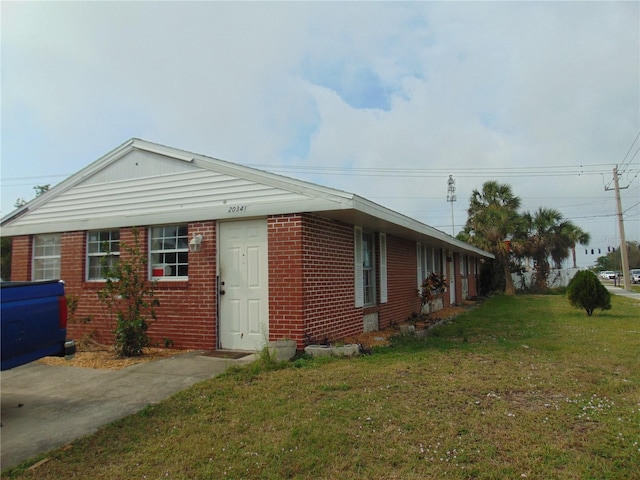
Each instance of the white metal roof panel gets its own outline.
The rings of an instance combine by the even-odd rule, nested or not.
[[[7,236],[195,221],[262,216],[291,213],[317,212],[335,219],[420,241],[428,240],[452,249],[492,257],[488,253],[457,240],[436,229],[353,194],[333,189],[212,158],[136,139],[132,139],[99,159],[54,187],[49,191],[2,219],[3,235]]]

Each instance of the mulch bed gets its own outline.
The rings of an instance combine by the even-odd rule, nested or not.
[[[368,349],[373,347],[389,345],[389,338],[399,333],[400,329],[400,323],[383,330],[369,332],[347,337],[343,339],[344,343],[352,343],[359,344]],[[444,320],[451,319],[471,308],[477,305],[477,302],[471,301],[466,301],[460,306],[456,306],[443,309],[424,316],[424,318],[414,323],[406,321],[401,324],[414,324],[416,330],[427,329]]]
[[[144,350],[144,354],[140,357],[118,358],[112,349],[89,344],[89,345],[80,344],[73,359],[67,360],[61,357],[45,357],[37,361],[46,365],[69,366],[109,370],[118,370],[136,364],[164,358],[168,358],[188,352],[188,350],[180,350],[164,348],[148,348]]]
[[[112,349],[88,343],[79,345],[78,350],[74,358],[70,360],[58,357],[46,357],[37,361],[48,365],[71,366],[99,369],[118,370],[136,364],[174,356],[189,352],[191,350],[180,350],[165,348],[146,348],[143,356],[128,358],[118,358]],[[400,325],[396,325],[387,329],[364,333],[354,336],[346,337],[340,341],[347,343],[353,343],[362,345],[366,348],[389,345],[389,337],[399,333]],[[479,302],[465,301],[462,305],[443,309],[432,313],[415,323],[416,330],[427,328],[441,321],[450,319],[477,305]],[[230,359],[238,359],[250,354],[245,352],[226,351],[210,351],[202,354],[206,356]]]

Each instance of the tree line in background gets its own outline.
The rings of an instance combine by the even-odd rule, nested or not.
[[[594,269],[597,270],[601,270],[622,271],[622,262],[620,249],[619,248],[604,255],[597,258]],[[640,268],[640,242],[632,241],[628,241],[627,246],[629,265],[629,269]]]
[[[539,207],[535,212],[520,212],[521,200],[512,191],[511,186],[493,181],[484,182],[481,190],[474,189],[471,195],[467,221],[463,230],[456,237],[461,240],[494,254],[495,262],[484,267],[481,276],[481,286],[484,293],[503,289],[506,294],[513,295],[516,291],[511,273],[525,270],[528,266],[534,270],[533,288],[538,291],[545,291],[552,267],[560,268],[562,261],[572,255],[574,268],[576,265],[575,249],[577,244],[587,244],[590,239],[589,234],[565,218],[557,209]]]
[[[12,237],[0,237],[0,277],[5,280],[11,280],[11,261],[12,241]],[[46,192],[50,189],[50,184],[46,184],[44,185],[37,185],[33,187],[36,198]],[[25,205],[28,202],[22,198],[18,198],[14,203],[14,208],[19,208]]]

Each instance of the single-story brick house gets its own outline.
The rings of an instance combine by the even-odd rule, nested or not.
[[[68,330],[75,339],[90,334],[109,342],[115,325],[96,295],[104,283],[101,262],[107,244],[117,253],[121,242],[132,244],[134,228],[148,257],[148,279],[156,281],[155,292],[160,304],[149,334],[160,343],[168,339],[178,348],[253,350],[261,348],[267,340],[293,338],[301,349],[307,344],[382,328],[404,320],[422,307],[416,289],[431,272],[444,272],[450,284],[440,306],[447,306],[476,294],[476,280],[480,262],[493,256],[406,216],[349,193],[133,138],[2,219],[2,235],[13,237],[12,280],[64,279],[68,295],[78,300],[78,306]]]

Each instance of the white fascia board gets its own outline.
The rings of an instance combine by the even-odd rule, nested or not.
[[[97,172],[103,169],[135,149],[139,149],[191,163],[193,162],[194,156],[188,153],[135,138],[132,138],[109,152],[76,173],[72,175],[53,187],[48,191],[19,208],[11,212],[1,219],[3,227],[5,223],[18,218],[30,210],[34,210],[40,205],[47,202],[76,185],[81,183],[92,176]]]
[[[169,157],[189,163],[193,163],[196,156],[195,154],[170,147],[145,141],[140,139],[135,138],[131,140],[132,144],[132,148],[134,148],[157,154],[163,156]]]
[[[461,241],[443,232],[409,217],[372,202],[362,197],[354,196],[354,208],[359,211],[414,232],[418,234],[438,241],[449,246],[455,250],[469,252],[488,258],[494,258],[493,254]]]
[[[3,217],[1,221],[4,230],[11,231],[10,226],[5,226],[4,224],[20,217],[29,211],[35,209],[42,204],[48,202],[75,185],[90,177],[95,173],[132,150],[132,146],[135,140],[131,139],[108,153],[71,176],[59,183],[43,194],[30,201],[25,205]],[[7,232],[6,235],[14,235]]]
[[[176,209],[154,214],[116,215],[106,217],[86,218],[43,225],[39,224],[3,228],[3,236],[10,236],[106,229],[136,226],[143,227],[157,225],[205,221],[256,218],[263,218],[270,215],[289,214],[305,212],[317,212],[330,210],[336,210],[336,205],[323,199],[311,198],[307,200],[298,200],[291,202],[270,202],[246,205],[244,209],[240,209],[241,205],[229,204],[187,209]]]

